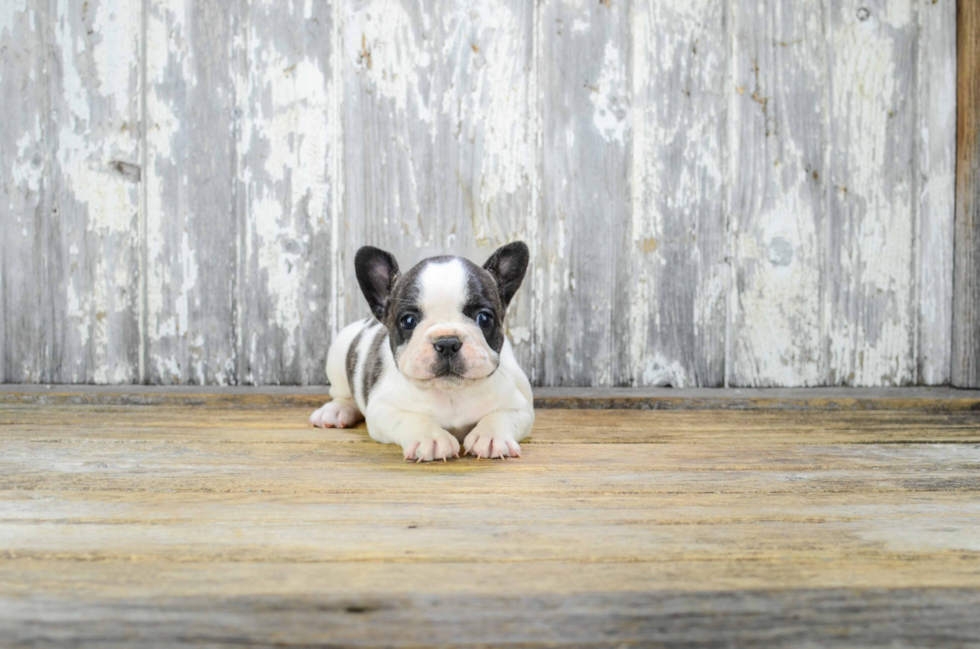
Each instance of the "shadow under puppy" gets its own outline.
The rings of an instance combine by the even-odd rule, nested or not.
[[[332,400],[312,414],[310,424],[320,427],[349,427],[366,418],[369,435],[378,442],[400,444],[406,458],[421,461],[459,457],[461,441],[466,452],[479,458],[501,458],[520,456],[519,442],[530,433],[534,418],[531,384],[517,362],[503,328],[506,309],[523,280],[529,260],[528,248],[522,241],[499,247],[482,267],[455,255],[428,258],[401,275],[394,256],[378,248],[363,246],[355,256],[356,276],[374,316],[343,328],[329,349],[326,369]]]

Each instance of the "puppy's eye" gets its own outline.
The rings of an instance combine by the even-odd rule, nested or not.
[[[493,315],[488,312],[480,312],[477,317],[477,322],[479,326],[483,329],[489,329],[493,324]]]
[[[409,331],[413,330],[417,326],[418,322],[417,317],[411,314],[407,314],[402,317],[400,321],[400,325],[404,330]]]

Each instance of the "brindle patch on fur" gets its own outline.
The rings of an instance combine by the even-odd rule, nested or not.
[[[368,404],[371,391],[380,378],[384,365],[383,359],[380,352],[381,348],[388,336],[384,327],[379,327],[377,332],[371,343],[366,359],[363,372],[363,399],[366,406]]]
[[[418,301],[420,295],[419,276],[429,259],[416,265],[406,273],[398,278],[389,297],[383,323],[388,331],[388,337],[391,348],[397,363],[400,348],[410,341],[413,331],[405,331],[399,324],[402,317],[407,314],[415,314],[420,320],[422,316]]]
[[[488,311],[493,317],[493,323],[489,329],[481,329],[489,346],[497,353],[501,351],[504,341],[503,321],[506,309],[500,299],[496,283],[490,273],[465,259],[461,259],[467,272],[467,300],[462,310],[465,316],[476,322],[478,314],[482,311]]]
[[[348,383],[352,395],[356,398],[354,378],[356,373],[357,361],[357,352],[358,344],[363,333],[366,328],[366,325],[358,332],[352,341],[348,349],[346,359],[345,366]]]

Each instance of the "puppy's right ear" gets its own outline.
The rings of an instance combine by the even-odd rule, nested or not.
[[[355,270],[357,279],[373,315],[379,320],[383,321],[390,293],[399,275],[399,268],[396,260],[390,253],[371,246],[364,246],[359,249],[355,257]]]
[[[504,307],[508,306],[511,300],[523,281],[529,261],[529,251],[527,245],[519,240],[503,246],[495,251],[485,263],[483,267],[494,277]]]

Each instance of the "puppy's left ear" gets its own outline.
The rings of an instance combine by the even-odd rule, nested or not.
[[[364,246],[359,249],[355,257],[355,271],[358,282],[373,314],[378,320],[383,321],[390,293],[399,275],[399,268],[396,260],[391,254],[381,249],[369,246]]]
[[[527,245],[520,240],[503,246],[495,251],[483,266],[496,280],[498,291],[504,306],[507,307],[520,286],[524,277],[529,261],[529,251]]]

